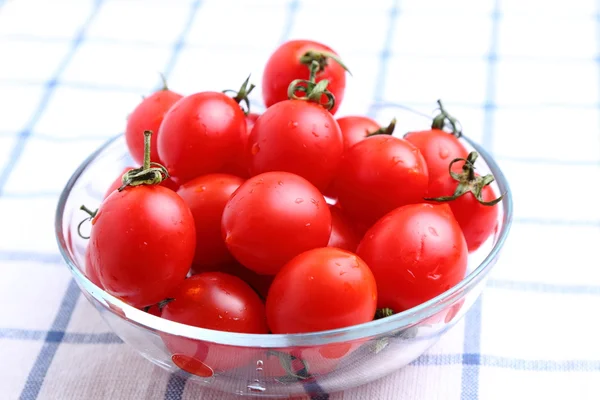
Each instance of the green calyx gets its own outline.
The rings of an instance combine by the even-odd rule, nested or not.
[[[441,100],[437,100],[439,115],[435,116],[432,122],[431,128],[434,129],[444,130],[447,126],[451,129],[450,133],[458,138],[462,136],[462,127],[459,121],[455,118],[449,114],[443,106]]]
[[[335,105],[335,97],[328,89],[327,91],[328,80],[324,79],[316,83],[316,75],[320,67],[317,61],[313,60],[310,66],[310,73],[309,80],[297,79],[291,82],[288,88],[288,99],[310,101],[319,104],[328,110],[331,110]],[[326,96],[326,102],[322,103],[322,96]],[[299,95],[295,94],[298,92],[302,93]]]
[[[246,106],[246,110],[244,110],[245,115],[248,115],[250,111],[250,106],[249,95],[256,86],[250,82],[250,74],[245,81],[244,81],[239,90],[236,91],[231,89],[225,90],[221,93],[231,93],[235,94],[233,98],[238,104],[244,103]]]
[[[160,164],[150,161],[151,143],[152,131],[144,131],[144,161],[141,167],[127,171],[122,178],[122,184],[118,189],[119,192],[129,186],[150,185],[160,184],[165,179],[169,178],[169,174],[166,168]]]
[[[316,73],[324,71],[327,66],[330,59],[335,61],[338,64],[346,71],[351,75],[353,75],[347,67],[337,55],[330,52],[321,51],[309,50],[300,57],[300,63],[306,65],[310,68],[315,60],[318,64],[319,67]]]
[[[485,206],[493,206],[501,201],[504,196],[504,194],[491,201],[484,201],[482,197],[483,188],[489,185],[495,180],[492,174],[488,174],[484,176],[477,176],[475,173],[475,168],[474,164],[479,155],[476,151],[472,151],[466,159],[462,158],[457,158],[451,161],[449,165],[449,173],[452,178],[458,182],[458,184],[454,192],[451,196],[443,196],[435,198],[425,198],[425,200],[430,201],[443,202],[452,201],[467,193],[471,192],[478,202]],[[452,172],[452,166],[457,162],[464,162],[461,173]]]
[[[391,122],[386,127],[382,127],[379,129],[373,132],[367,132],[367,137],[378,135],[392,135],[395,129],[396,123],[397,122],[396,118],[393,118]]]
[[[390,316],[394,314],[393,310],[389,308],[380,308],[382,309],[377,309],[374,318],[375,320],[385,318]]]

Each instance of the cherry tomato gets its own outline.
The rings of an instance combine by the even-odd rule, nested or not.
[[[269,291],[266,304],[268,325],[273,333],[306,333],[346,327],[363,323],[373,320],[375,314],[377,301],[377,289],[374,277],[367,264],[356,255],[350,252],[335,248],[318,248],[300,254],[287,263],[276,276]]]
[[[291,82],[297,79],[309,80],[309,69],[307,65],[300,62],[301,57],[309,51],[330,53],[337,55],[332,49],[320,43],[307,40],[291,40],[281,45],[269,58],[264,68],[262,83],[262,93],[265,105],[269,107],[277,103],[288,99],[288,88]],[[338,63],[331,59],[327,59],[324,69],[316,75],[316,82],[327,79],[329,83],[327,88],[335,96],[335,104],[330,113],[334,115],[343,100],[346,82],[346,76],[344,68]]]
[[[249,137],[247,148],[250,172],[253,175],[271,171],[285,171],[300,175],[321,190],[326,189],[335,175],[343,153],[343,139],[338,124],[327,110],[315,103],[301,100],[289,100],[280,102],[270,107],[256,122]]]
[[[208,174],[194,179],[184,184],[177,192],[191,210],[195,222],[196,238],[196,247],[194,259],[194,269],[198,271],[204,268],[212,268],[219,265],[232,262],[234,259],[228,251],[221,234],[221,218],[226,204],[233,193],[244,181],[243,179],[232,175],[220,174]]]
[[[355,144],[367,137],[368,134],[378,131],[381,127],[377,122],[370,118],[365,116],[347,116],[336,119],[340,127],[344,140],[344,149],[346,150]]]
[[[428,183],[428,175],[426,163],[419,150],[406,140],[386,135],[377,135],[366,138],[349,149],[344,155],[335,184],[335,190],[338,195],[339,204],[346,214],[357,222],[362,222],[370,226],[385,214],[402,205],[422,202],[426,194]]]
[[[494,205],[490,206],[481,204],[470,191],[453,200],[448,203],[465,237],[469,252],[477,250],[490,236],[496,230],[498,223],[498,206]],[[446,175],[439,177],[430,184],[428,196],[435,198],[443,196],[451,196],[454,192],[457,186],[458,182],[451,177],[446,170]],[[498,197],[491,186],[484,186],[481,192],[482,200],[489,203]]]
[[[194,250],[196,242],[193,216],[184,201],[172,190],[156,185],[141,185],[114,192],[105,199],[93,220],[89,244],[90,250],[90,261],[106,291],[138,308],[154,304],[162,300],[184,279],[190,268],[194,255]]]
[[[343,213],[338,207],[329,205],[332,218],[332,229],[328,245],[328,247],[335,247],[353,252],[355,252],[360,239],[354,228]]]
[[[369,266],[376,279],[378,294],[378,308],[390,308],[397,313],[416,306],[437,296],[460,282],[466,274],[468,250],[463,234],[448,205],[436,205],[421,203],[403,206],[389,213],[369,229],[359,245],[357,253]]]
[[[200,175],[219,171],[223,166],[239,157],[242,152],[241,138],[246,135],[246,127],[245,116],[241,108],[235,100],[222,93],[216,92],[201,92],[185,97],[176,103],[167,113],[160,128],[158,138],[158,150],[160,158],[171,175],[177,177],[182,184]]]
[[[193,274],[204,272],[223,272],[237,277],[241,279],[254,289],[261,299],[266,299],[270,286],[274,278],[272,275],[260,275],[252,271],[235,261],[230,262],[230,263],[209,268],[204,267],[200,270],[193,268],[192,269]]]
[[[164,306],[161,313],[162,318],[192,326],[221,331],[260,334],[268,333],[264,305],[255,292],[240,279],[234,276],[218,272],[206,272],[188,278],[169,295],[173,300]],[[224,371],[246,364],[253,356],[255,352],[228,346],[222,346],[196,340],[163,334],[163,340],[172,355],[172,361],[179,367],[190,373],[202,376],[211,376],[213,372]]]
[[[229,250],[240,263],[258,274],[275,275],[283,265],[295,256],[309,249],[326,246],[331,232],[331,214],[323,196],[315,187],[302,177],[286,172],[269,172],[251,178],[241,185],[226,205],[222,220],[222,233]]]
[[[117,177],[110,186],[105,193],[103,199],[109,196],[112,192],[116,190],[123,185],[122,178],[125,173],[135,168],[133,167],[126,167]],[[161,181],[160,185],[168,188],[174,191],[176,191],[179,186],[178,182],[172,177],[171,177]]]
[[[144,153],[144,139],[143,132],[147,130],[152,131],[156,136],[158,132],[164,117],[168,110],[184,96],[165,88],[154,93],[143,100],[128,117],[125,132],[125,138],[130,153],[133,160],[139,164],[143,163]],[[157,142],[155,139],[152,144],[151,153],[151,161],[160,163],[157,147]]]
[[[437,129],[411,132],[404,136],[404,138],[418,148],[426,161],[430,183],[441,176],[449,176],[449,165],[452,160],[458,158],[466,158],[468,154],[467,150],[457,138],[451,134],[445,131]],[[460,166],[457,166],[456,172],[460,172]]]

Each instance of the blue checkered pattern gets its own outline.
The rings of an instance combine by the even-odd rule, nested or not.
[[[386,106],[400,104],[429,112],[438,97],[461,119],[465,133],[493,152],[511,182],[516,206],[514,229],[485,292],[469,314],[434,347],[408,367],[377,382],[342,393],[317,395],[313,399],[453,399],[600,399],[596,383],[600,377],[600,329],[596,311],[600,306],[600,207],[600,19],[600,2],[588,0],[561,2],[505,0],[384,0],[379,2],[235,0],[92,0],[49,2],[30,0],[0,0],[0,253],[0,393],[0,399],[220,399],[224,396],[187,383],[185,378],[170,375],[139,357],[108,329],[77,289],[54,246],[53,219],[58,193],[76,166],[97,146],[123,128],[126,115],[141,97],[159,86],[158,72],[164,73],[173,89],[186,93],[235,87],[252,71],[253,81],[260,84],[262,65],[275,46],[288,38],[310,38],[328,43],[340,53],[353,72],[340,114],[361,113],[386,121]]]

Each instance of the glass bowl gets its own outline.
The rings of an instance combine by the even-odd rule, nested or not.
[[[512,219],[512,198],[506,178],[494,160],[485,150],[465,137],[461,139],[466,146],[479,152],[478,172],[482,174],[490,172],[495,176],[494,188],[497,193],[507,193],[501,202],[497,230],[480,249],[469,256],[468,272],[460,283],[428,302],[390,317],[347,328],[307,334],[267,335],[228,333],[188,326],[159,318],[129,305],[98,288],[84,274],[86,241],[77,234],[78,224],[87,216],[78,208],[83,204],[93,210],[99,205],[105,191],[126,166],[134,165],[128,154],[123,135],[118,135],[91,154],[74,173],[61,194],[57,209],[55,227],[59,248],[81,291],[100,313],[115,334],[149,360],[167,370],[185,376],[188,380],[221,391],[244,396],[287,397],[294,395],[330,393],[365,384],[398,370],[415,360],[462,318],[478,298],[507,238]],[[386,107],[398,120],[396,131],[399,136],[410,130],[427,129],[431,119],[406,108]],[[164,342],[171,342],[181,353],[171,354]]]

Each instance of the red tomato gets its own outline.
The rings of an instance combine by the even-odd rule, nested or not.
[[[302,177],[286,172],[269,172],[254,177],[246,181],[232,196],[225,208],[222,220],[222,233],[229,250],[240,263],[258,274],[275,275],[283,265],[295,256],[309,249],[326,246],[331,232],[331,214],[323,196],[317,189]]]
[[[266,110],[264,114],[258,118],[250,135],[246,150],[249,160],[250,173],[254,175],[271,171],[285,171],[300,175],[321,190],[325,190],[336,174],[343,152],[343,139],[338,124],[327,110],[315,103],[301,100],[289,100],[278,103]]]
[[[335,247],[353,252],[355,252],[360,239],[354,228],[347,219],[347,218],[338,207],[329,205],[332,218],[332,229],[328,245],[328,247]]]
[[[381,128],[379,124],[371,118],[364,116],[345,116],[347,117],[338,118],[337,121],[341,130],[344,140],[344,149],[346,150],[365,138],[366,138],[369,133],[373,133],[377,131]]]
[[[234,259],[228,251],[221,234],[221,218],[226,204],[233,193],[244,181],[243,179],[232,175],[220,174],[209,174],[194,179],[184,184],[177,192],[191,210],[195,222],[196,238],[196,247],[194,261],[195,270],[209,269],[225,263],[231,263]]]
[[[374,277],[367,264],[356,255],[350,252],[335,248],[319,248],[304,252],[287,263],[276,276],[269,291],[266,304],[268,325],[273,333],[300,333],[315,332],[352,326],[373,320],[375,314],[377,301],[377,289]]]
[[[239,278],[219,272],[207,272],[189,277],[170,294],[171,301],[162,309],[162,318],[192,326],[221,331],[260,334],[268,333],[264,305],[255,292]],[[249,363],[255,352],[228,346],[222,346],[196,340],[163,334],[163,340],[172,355],[172,361],[179,367],[190,373],[202,376],[211,376],[213,372],[224,371]]]
[[[410,132],[403,137],[418,148],[426,161],[430,183],[441,176],[449,176],[449,165],[452,160],[458,158],[466,158],[468,154],[467,150],[457,138],[451,134],[445,131],[437,129],[430,129],[432,130]],[[457,166],[456,172],[460,172],[460,166]]]
[[[366,234],[359,245],[357,253],[369,266],[376,278],[378,294],[378,308],[389,308],[397,313],[416,306],[444,292],[460,282],[466,274],[468,251],[460,227],[454,218],[449,206],[422,203],[403,206],[393,211],[377,222]]]
[[[133,167],[126,167],[117,177],[105,193],[103,199],[109,196],[112,192],[116,190],[123,185],[122,178],[125,173],[135,168]],[[176,180],[172,177],[170,177],[160,183],[160,185],[168,188],[174,191],[176,191],[179,186]]]
[[[84,272],[86,276],[93,284],[102,289],[104,289],[101,282],[100,282],[97,271],[93,267],[90,258],[90,250],[89,245],[87,248],[86,246],[85,257],[85,270]]]
[[[426,194],[428,183],[428,175],[426,163],[419,150],[406,140],[386,135],[377,135],[366,138],[349,149],[344,155],[335,184],[335,190],[341,207],[348,216],[359,222],[371,225],[388,212],[403,205],[422,202]]]
[[[246,116],[246,120],[247,132],[248,136],[250,134],[256,121],[260,116],[260,114],[254,113],[248,113]]]
[[[317,42],[306,40],[291,40],[281,45],[269,58],[264,68],[262,83],[262,93],[265,105],[269,107],[277,103],[288,99],[288,88],[291,82],[297,79],[308,80],[310,75],[308,65],[301,63],[300,59],[309,51],[330,53],[337,55],[331,48]],[[328,89],[335,97],[335,106],[329,111],[334,115],[343,100],[346,80],[345,70],[338,62],[328,58],[324,69],[316,75],[316,82],[326,79],[329,83]]]
[[[127,187],[121,192],[115,191],[105,199],[93,220],[89,244],[90,250],[90,261],[98,273],[99,278],[106,291],[138,308],[154,304],[162,300],[184,279],[190,268],[194,255],[194,250],[196,242],[193,216],[184,201],[174,192],[160,185]]]
[[[151,131],[155,134],[155,139],[152,143],[151,150],[151,161],[159,163],[161,162],[158,154],[156,137],[164,117],[168,110],[183,96],[165,88],[154,93],[141,102],[128,117],[125,132],[125,139],[131,155],[135,162],[139,164],[143,163],[144,153],[144,137],[143,132],[147,130]]]
[[[230,263],[209,268],[203,267],[202,269],[192,268],[192,273],[196,274],[203,272],[223,272],[237,277],[241,279],[254,289],[261,299],[266,299],[270,286],[274,278],[272,275],[260,275],[252,271],[235,261]]]
[[[246,125],[244,113],[236,101],[223,93],[215,92],[201,92],[186,97],[177,102],[166,114],[158,135],[158,150],[160,158],[171,175],[179,179],[183,183],[201,175],[220,171],[223,166],[239,157],[242,152],[241,138],[246,135]]]
[[[482,205],[470,191],[453,200],[448,203],[464,235],[469,251],[472,252],[478,249],[490,236],[496,229],[498,222],[498,205]],[[459,183],[450,176],[447,171],[445,176],[440,176],[430,184],[428,196],[434,198],[444,196],[451,196]],[[498,197],[491,186],[488,185],[483,187],[481,193],[483,201],[490,202],[494,200]]]

